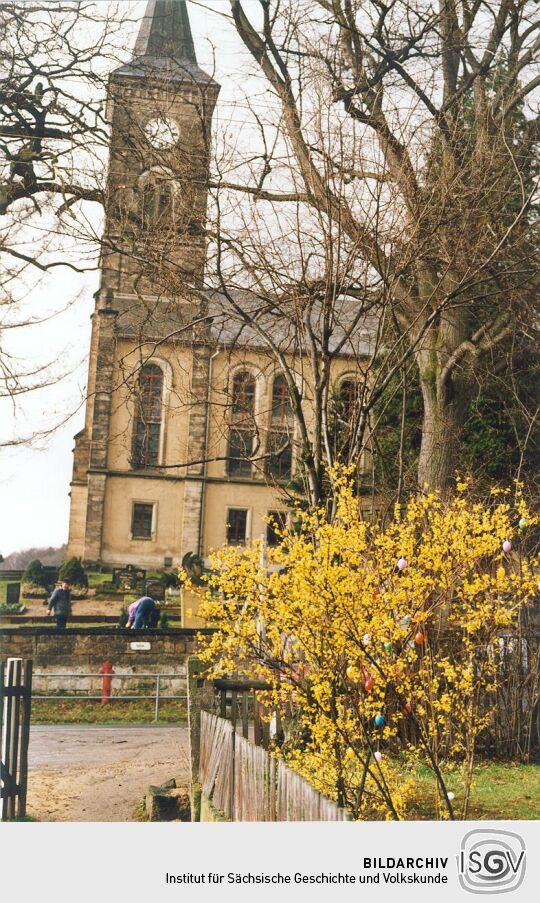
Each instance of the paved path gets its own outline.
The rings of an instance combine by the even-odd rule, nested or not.
[[[67,726],[35,726],[31,728],[29,753],[28,814],[42,821],[134,821],[137,804],[144,796],[148,784],[158,784],[174,776],[179,786],[188,784],[188,728],[165,726],[130,726],[100,727],[71,725]]]

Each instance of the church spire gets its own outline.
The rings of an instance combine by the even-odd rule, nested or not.
[[[135,45],[132,59],[114,71],[113,80],[128,78],[146,78],[180,82],[219,91],[219,85],[198,66],[187,8],[185,0],[148,0],[147,5]]]
[[[144,56],[154,58],[160,58],[171,57],[179,61],[187,61],[197,65],[195,50],[187,8],[184,0],[148,0],[147,6],[134,49],[134,58]]]

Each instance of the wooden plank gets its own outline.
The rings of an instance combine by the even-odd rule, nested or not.
[[[244,690],[241,695],[241,708],[242,730],[242,734],[245,739],[247,739],[249,735],[249,691]]]
[[[261,680],[231,679],[216,678],[213,683],[218,690],[235,690],[242,693],[245,690],[271,690],[273,686],[269,683]]]
[[[21,703],[21,698],[23,694],[22,677],[22,658],[7,660],[13,662],[13,679],[12,686],[18,691],[14,694],[11,718],[10,734],[11,750],[10,756],[11,764],[11,775],[16,785],[19,783],[19,770],[18,766],[19,752],[20,719]],[[8,817],[14,821],[16,814],[16,807],[18,792],[18,787],[16,792],[11,794],[8,798]]]
[[[11,758],[13,746],[12,741],[12,734],[14,697],[14,693],[4,693],[5,698],[4,703],[4,716],[2,742],[2,760],[4,768],[4,791],[2,805],[2,820],[7,821],[11,819],[13,792],[12,787],[16,781],[15,769]],[[6,689],[13,687],[14,673],[14,659],[8,659],[6,673]]]
[[[233,690],[231,693],[231,711],[230,720],[234,729],[236,728],[237,714],[237,691]]]
[[[262,742],[261,744],[265,750],[269,750],[270,740],[270,724],[266,717],[262,717],[261,716],[262,738]],[[267,709],[265,709],[263,714],[266,716],[268,713]]]
[[[10,757],[11,753],[10,728],[12,714],[13,696],[4,693],[1,756],[4,772],[3,782],[4,784],[4,793],[2,794],[1,809],[1,820],[6,822],[9,818],[9,800],[11,796],[11,789],[7,786],[13,782]],[[12,660],[8,660],[8,665],[5,672],[5,690],[10,684],[12,673]]]
[[[30,733],[31,713],[32,691],[32,680],[33,662],[30,660],[26,660],[24,670],[24,685],[23,708],[21,733],[20,767],[18,813],[18,818],[24,818],[26,814],[27,788],[28,774],[28,752]]]
[[[262,727],[261,722],[259,705],[256,693],[254,691],[253,695],[253,699],[254,711],[253,715],[254,727],[254,741],[255,745],[261,745],[262,741]]]

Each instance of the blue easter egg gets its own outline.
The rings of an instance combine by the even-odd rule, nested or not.
[[[378,728],[382,728],[383,727],[385,723],[385,719],[383,715],[381,714],[376,715],[374,721],[376,727]]]

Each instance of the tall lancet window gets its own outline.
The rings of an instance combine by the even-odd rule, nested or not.
[[[133,443],[132,464],[134,468],[157,467],[160,462],[160,451],[163,409],[163,372],[157,364],[147,364],[141,370],[137,384],[136,396],[137,400],[136,415]]]
[[[228,453],[228,474],[232,476],[241,476],[248,477],[252,476],[252,465],[249,459],[253,449],[253,436],[255,405],[255,379],[252,374],[247,371],[242,371],[234,375],[232,387],[231,421],[229,430]]]
[[[267,472],[272,476],[279,479],[290,479],[292,471],[292,437],[294,425],[290,393],[286,378],[283,374],[277,374],[273,382],[272,391],[272,406],[268,448],[270,455],[267,461]]]

